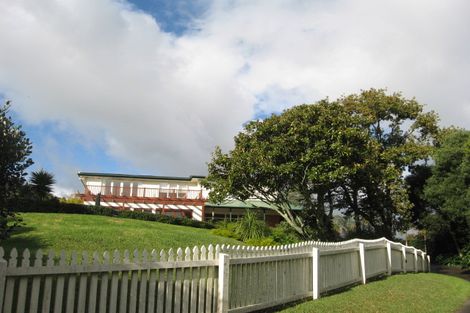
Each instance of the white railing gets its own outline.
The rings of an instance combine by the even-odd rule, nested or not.
[[[84,195],[95,195],[100,194],[103,196],[126,197],[151,198],[160,198],[183,199],[202,199],[203,197],[202,189],[177,188],[151,187],[120,186],[120,185],[113,186],[109,185],[95,186],[97,185],[86,185]]]
[[[423,251],[381,238],[377,240],[353,240],[337,243],[328,243],[312,241],[289,245],[265,247],[237,246],[222,245],[171,250],[134,252],[132,257],[128,251],[98,254],[76,253],[55,255],[52,251],[45,255],[39,250],[31,258],[29,250],[24,250],[20,258],[16,249],[10,251],[8,261],[5,260],[4,251],[0,247],[0,312],[149,312],[250,312],[309,297],[316,300],[322,293],[353,284],[364,283],[372,277],[400,272],[429,272],[430,259]]]

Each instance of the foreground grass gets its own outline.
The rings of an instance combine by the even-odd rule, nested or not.
[[[38,249],[49,250],[47,249],[73,251],[94,251],[134,249],[150,249],[174,248],[198,245],[218,244],[235,244],[240,242],[233,239],[213,235],[210,230],[197,228],[137,220],[90,215],[43,213],[25,213],[21,214],[24,222],[22,227],[15,231],[9,239],[0,243],[7,251],[14,247],[21,251],[26,248],[34,251]]]
[[[417,274],[395,275],[385,279],[354,287],[346,291],[321,298],[315,301],[310,301],[279,311],[284,313],[317,312],[346,312],[351,313],[356,312],[360,313],[385,312],[419,312],[452,313],[459,309],[465,301],[470,298],[470,282],[454,277],[440,274],[426,273]]]

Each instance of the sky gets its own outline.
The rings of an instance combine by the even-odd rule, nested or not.
[[[466,128],[470,125],[470,1],[446,1],[424,0],[408,1],[356,0],[291,1],[181,0],[16,0],[0,0],[0,102],[12,100],[12,118],[23,127],[33,144],[33,171],[42,168],[53,173],[57,179],[56,194],[66,195],[81,189],[77,171],[181,176],[205,175],[208,162],[216,144],[226,151],[232,147],[234,137],[247,121],[268,115],[302,103],[313,103],[326,97],[332,99],[371,88],[386,88],[390,92],[401,91],[405,97],[414,97],[425,106],[425,111],[434,110],[440,115],[442,126],[454,125]]]

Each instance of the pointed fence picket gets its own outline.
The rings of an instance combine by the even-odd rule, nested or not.
[[[381,238],[376,240],[364,240],[356,239],[335,243],[312,241],[279,246],[263,247],[224,245],[192,247],[165,250],[121,251],[84,253],[60,251],[57,256],[53,250],[45,254],[39,249],[32,256],[28,248],[20,253],[13,247],[7,257],[0,246],[0,313],[25,312],[33,313],[44,312],[62,313],[67,312],[87,313],[104,312],[136,312],[151,313],[160,312],[175,313],[250,312],[309,297],[318,298],[321,293],[357,283],[365,283],[369,278],[399,272],[416,272],[429,271],[429,257],[423,251]]]

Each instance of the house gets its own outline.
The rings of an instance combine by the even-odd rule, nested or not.
[[[169,176],[136,175],[104,173],[79,172],[78,176],[84,187],[84,191],[80,196],[86,205],[94,205],[98,203],[102,206],[112,207],[119,210],[126,210],[148,212],[169,215],[177,217],[188,217],[199,221],[218,220],[235,220],[244,215],[247,209],[256,210],[263,219],[270,225],[278,224],[282,219],[269,205],[259,200],[248,200],[244,202],[236,200],[229,200],[219,204],[208,202],[209,191],[200,184],[204,176],[177,177]]]

